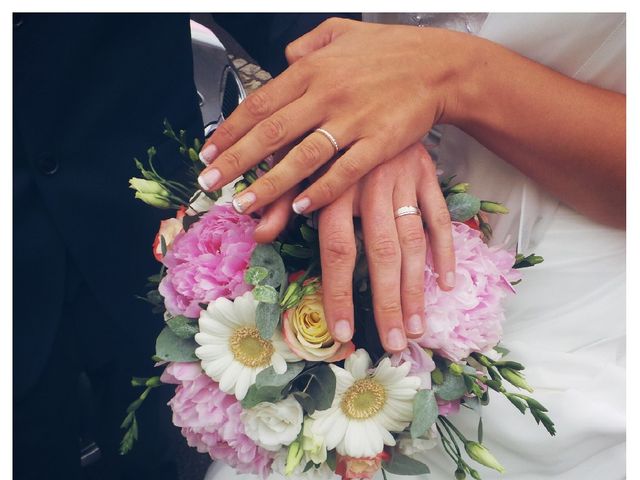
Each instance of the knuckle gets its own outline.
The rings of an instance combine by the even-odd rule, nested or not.
[[[403,249],[411,251],[423,251],[426,247],[426,241],[425,237],[424,232],[421,227],[412,227],[414,226],[401,230],[400,237],[400,242]]]
[[[297,146],[297,160],[302,167],[307,170],[312,168],[314,169],[322,161],[322,150],[317,141],[309,139]]]
[[[352,302],[352,293],[350,287],[346,286],[333,285],[331,289],[328,293],[328,297],[330,298],[334,308],[336,304],[343,306],[350,305]]]
[[[408,297],[414,298],[418,297],[422,297],[424,294],[424,286],[419,283],[410,283],[402,286],[402,295]]]
[[[446,206],[442,205],[437,208],[433,217],[432,224],[433,222],[433,227],[440,229],[451,229],[451,219],[450,214]]]
[[[226,165],[235,172],[243,172],[244,168],[241,161],[240,155],[233,149],[229,149],[221,156],[220,161]]]
[[[381,314],[390,315],[401,315],[402,309],[399,301],[395,299],[386,299],[378,303],[378,310]]]
[[[215,132],[216,136],[221,137],[231,143],[234,143],[236,139],[236,136],[231,122],[225,121],[219,125]]]
[[[337,195],[336,194],[337,190],[335,186],[330,181],[324,180],[319,180],[317,183],[317,187],[320,193],[322,200],[327,203],[335,199]]]
[[[265,120],[261,123],[259,127],[263,137],[267,140],[268,143],[273,143],[277,144],[284,140],[286,136],[286,129],[285,122],[281,118],[277,117],[272,117]]]
[[[381,238],[376,240],[375,240],[369,249],[369,255],[371,256],[374,263],[385,264],[394,263],[399,260],[399,255],[398,246],[396,242],[389,238]]]
[[[246,109],[252,116],[260,118],[265,116],[270,113],[270,100],[269,95],[265,92],[261,90],[257,90],[246,98],[245,101]]]
[[[261,177],[258,181],[260,187],[262,191],[260,196],[270,198],[277,197],[280,191],[280,182],[278,177],[274,173],[270,173]]]
[[[357,179],[361,177],[360,165],[356,160],[349,158],[343,158],[339,163],[341,170],[341,174],[344,175],[344,178],[353,179]]]
[[[352,262],[356,255],[356,248],[354,242],[347,237],[343,232],[339,231],[328,232],[327,236],[323,236],[324,244],[323,252],[326,256],[327,263],[331,263],[335,262],[342,263]]]

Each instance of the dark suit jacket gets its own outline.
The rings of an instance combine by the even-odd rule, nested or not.
[[[157,162],[168,176],[184,168],[174,143],[162,135],[162,121],[166,116],[176,128],[189,129],[189,139],[202,133],[202,125],[193,78],[188,16],[171,14],[31,14],[14,16],[14,156],[13,160],[14,266],[14,398],[20,398],[38,378],[47,357],[60,320],[65,291],[69,285],[69,264],[73,264],[96,297],[95,310],[86,312],[86,324],[82,325],[89,363],[114,355],[123,356],[134,364],[150,364],[154,338],[160,328],[160,317],[151,314],[149,306],[133,297],[144,293],[146,277],[160,268],[151,253],[151,245],[160,220],[170,215],[136,201],[126,181],[137,174],[132,157],[146,158],[146,147],[154,145],[160,150]]]

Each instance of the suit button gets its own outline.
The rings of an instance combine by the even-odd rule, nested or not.
[[[59,169],[59,164],[57,160],[52,156],[48,154],[45,154],[38,159],[37,164],[38,168],[43,175],[48,176],[54,175]]]
[[[24,19],[22,14],[14,14],[13,19],[14,28],[18,28],[22,26],[24,22]]]

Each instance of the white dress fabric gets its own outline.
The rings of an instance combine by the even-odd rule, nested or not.
[[[561,480],[616,480],[625,478],[626,423],[625,418],[625,233],[593,222],[558,202],[522,174],[455,127],[441,128],[442,138],[438,151],[439,163],[447,170],[456,171],[461,181],[469,181],[476,196],[504,202],[512,212],[494,223],[494,242],[516,245],[521,253],[535,253],[544,256],[545,263],[524,271],[524,279],[508,306],[503,343],[511,352],[510,357],[525,364],[527,379],[535,390],[534,396],[548,408],[557,428],[557,437],[552,437],[528,415],[523,416],[503,398],[493,394],[491,404],[483,410],[484,443],[506,467],[505,475],[478,466],[483,479],[524,480],[554,479]],[[626,19],[624,14],[493,14],[477,16],[450,16],[439,25],[437,14],[369,14],[364,17],[370,21],[441,26],[465,30],[494,41],[576,79],[619,92],[625,92]],[[431,453],[430,475],[421,477],[386,475],[390,479],[452,479],[455,467],[438,445]],[[477,426],[477,414],[463,409],[454,422],[472,439]],[[213,464],[205,479],[254,479],[249,475],[236,475],[226,466]]]

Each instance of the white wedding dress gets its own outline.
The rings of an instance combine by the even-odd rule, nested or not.
[[[460,179],[471,183],[473,193],[480,197],[504,202],[512,212],[494,224],[494,242],[509,242],[525,254],[534,252],[545,257],[545,263],[524,271],[525,275],[509,305],[503,343],[511,352],[510,357],[525,364],[528,382],[536,389],[534,396],[548,408],[557,428],[557,436],[552,438],[527,415],[523,416],[509,403],[496,395],[483,413],[484,442],[507,469],[504,475],[479,467],[483,479],[526,480],[552,479],[565,480],[618,480],[625,477],[625,232],[599,225],[561,204],[512,167],[455,127],[444,127],[438,152],[439,162],[445,169],[455,171]],[[416,23],[462,29],[492,40],[576,79],[625,93],[625,46],[626,20],[624,14],[495,14],[470,16],[463,14],[376,14],[364,16],[367,20],[391,23]],[[389,479],[452,479],[455,467],[438,446],[431,453],[431,475],[422,477],[403,477],[387,474]],[[205,480],[254,479],[249,475],[236,475],[227,466],[213,464]],[[456,422],[471,439],[477,428],[477,415],[464,409]]]

